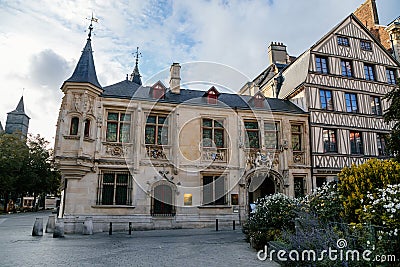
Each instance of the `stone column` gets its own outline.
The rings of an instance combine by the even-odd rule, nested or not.
[[[86,217],[84,222],[83,225],[83,229],[82,234],[85,235],[92,235],[93,233],[93,221],[92,217]]]
[[[34,223],[32,234],[32,236],[43,236],[43,218],[36,218],[35,222]]]
[[[58,218],[56,222],[55,221],[55,226],[53,234],[53,238],[65,237],[64,236],[64,219],[62,218]]]
[[[52,233],[54,232],[55,224],[55,215],[50,215],[47,222],[46,227],[45,233]]]

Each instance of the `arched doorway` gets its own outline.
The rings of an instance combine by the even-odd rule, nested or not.
[[[174,201],[173,190],[170,185],[164,184],[159,184],[154,187],[153,191],[152,204],[151,215],[156,216],[175,216],[175,210]]]

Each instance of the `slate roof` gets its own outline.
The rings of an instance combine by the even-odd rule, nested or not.
[[[24,115],[28,117],[29,118],[25,112],[24,107],[24,102],[23,97],[22,95],[15,110],[12,111],[7,113],[8,114],[13,114]]]
[[[209,106],[204,96],[205,91],[186,89],[181,89],[179,94],[172,93],[169,89],[167,91],[164,99],[153,99],[150,94],[151,87],[147,86],[141,86],[129,80],[125,80],[103,88],[104,89],[102,97],[109,98],[116,98],[140,100],[145,100],[163,103],[182,104],[182,103],[199,106],[200,105]],[[237,109],[249,110],[249,109],[269,111],[295,113],[302,114],[306,113],[294,104],[287,100],[271,98],[265,98],[265,108],[256,108],[249,104],[252,96],[247,96],[228,93],[221,93],[218,97],[218,103],[214,106]]]
[[[93,53],[91,45],[91,41],[90,36],[87,40],[86,44],[82,52],[82,54],[74,71],[71,77],[64,82],[87,82],[97,87],[102,88],[102,87],[98,81],[95,68],[93,57]]]

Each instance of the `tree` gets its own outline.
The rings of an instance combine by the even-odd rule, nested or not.
[[[23,139],[18,135],[13,135],[2,133],[0,135],[0,194],[4,200],[4,210],[6,209],[9,198],[15,191],[15,185],[17,180],[20,179],[24,172],[25,167],[29,157],[29,149]]]
[[[21,135],[0,134],[0,192],[7,203],[10,196],[14,198],[20,196],[33,195],[35,198],[41,194],[44,196],[47,194],[57,194],[61,176],[59,172],[54,166],[52,159],[52,151],[46,147],[50,143],[38,135],[35,136],[29,135],[27,141],[19,136]]]
[[[389,123],[393,121],[394,125],[391,134],[387,141],[387,147],[388,149],[398,162],[400,162],[400,87],[400,79],[397,79],[397,86],[393,90],[386,94],[385,98],[390,102],[390,107],[385,111],[384,118],[385,122]]]
[[[376,196],[379,189],[385,189],[390,184],[392,185],[400,183],[400,163],[392,160],[384,160],[372,159],[358,166],[354,165],[349,168],[345,168],[338,174],[339,180],[338,188],[344,208],[343,214],[347,222],[358,223],[362,221],[361,214],[362,205],[368,194]]]

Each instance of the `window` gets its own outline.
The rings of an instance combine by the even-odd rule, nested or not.
[[[90,119],[86,119],[85,121],[84,130],[84,137],[89,138],[90,134]]]
[[[388,155],[386,145],[386,138],[387,138],[386,134],[378,133],[377,134],[377,141],[378,155],[380,156],[384,156]]]
[[[274,122],[264,122],[264,131],[265,143],[265,147],[268,149],[278,149],[278,140],[279,124]]]
[[[108,173],[104,173],[101,175],[101,179],[99,191],[98,202],[97,204],[104,205],[131,205],[132,178],[129,173],[121,173],[112,172]]]
[[[396,84],[396,79],[395,70],[393,69],[386,69],[387,82],[390,84]]]
[[[74,116],[71,120],[70,131],[70,135],[76,135],[78,134],[79,124],[79,118],[75,117]]]
[[[316,70],[318,73],[327,74],[328,74],[328,69],[327,58],[325,57],[316,56]]]
[[[301,125],[291,125],[291,133],[292,147],[293,151],[301,151],[302,149],[302,129]]]
[[[145,130],[145,144],[163,145],[167,145],[168,143],[168,119],[166,115],[150,114],[147,118],[147,120]]]
[[[294,177],[294,192],[295,198],[304,197],[305,193],[304,178],[302,177]]]
[[[159,82],[157,82],[152,88],[152,98],[157,99],[163,99],[165,95],[165,87]]]
[[[365,64],[364,63],[364,67],[365,79],[368,80],[375,81],[374,69],[373,65]]]
[[[355,131],[350,131],[350,138],[351,154],[363,154],[363,148],[362,137],[361,132]]]
[[[260,146],[259,137],[259,133],[258,122],[256,121],[246,121],[244,122],[246,133],[246,147],[249,148],[259,148]]]
[[[225,187],[225,177],[223,176],[203,176],[203,205],[223,205],[227,204],[226,202]]]
[[[323,129],[323,137],[324,149],[324,153],[335,152],[337,152],[337,146],[336,135],[336,131],[331,129]]]
[[[342,72],[342,76],[348,77],[352,77],[353,76],[352,71],[352,66],[351,61],[347,60],[341,60],[341,66]]]
[[[215,147],[220,148],[225,147],[225,137],[223,124],[223,120],[205,119],[203,119],[202,124],[203,147]]]
[[[345,93],[346,107],[347,112],[357,113],[358,112],[357,99],[357,95],[352,93]]]
[[[131,116],[130,114],[126,114],[122,112],[108,112],[107,119],[107,124],[106,141],[109,142],[129,142],[130,138],[130,130]]]
[[[363,50],[368,51],[372,51],[372,45],[370,41],[362,40],[360,42],[360,48]]]
[[[209,104],[217,104],[217,100],[219,93],[215,87],[214,86],[212,87],[206,92],[207,102]]]
[[[370,100],[371,106],[372,114],[378,115],[382,115],[382,112],[380,98],[375,96],[370,96]]]
[[[264,108],[264,99],[265,99],[263,95],[261,93],[257,93],[254,97],[253,100],[254,102],[254,106],[258,108]]]
[[[350,46],[349,41],[350,40],[346,37],[340,36],[337,37],[338,45],[345,46]]]
[[[334,109],[333,106],[332,93],[330,90],[326,90],[320,89],[320,95],[321,109],[329,110],[333,110]]]

